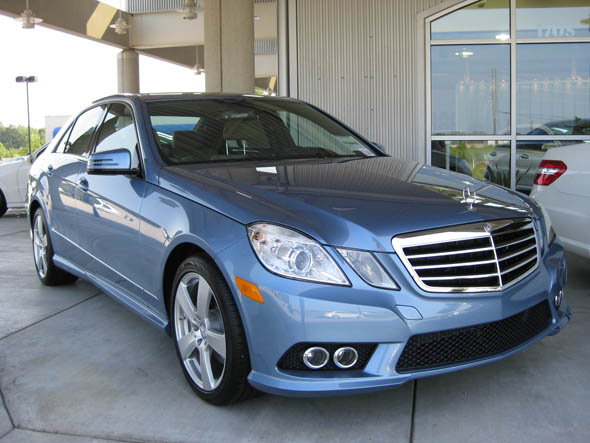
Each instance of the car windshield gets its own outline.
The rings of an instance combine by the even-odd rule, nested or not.
[[[147,106],[153,131],[161,156],[170,165],[197,163],[294,159],[354,157],[358,158],[373,157],[377,155],[372,148],[341,125],[309,105],[289,100],[239,97],[235,99],[186,99],[148,102]]]

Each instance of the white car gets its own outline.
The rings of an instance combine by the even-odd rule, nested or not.
[[[580,143],[551,149],[547,151],[539,165],[531,195],[549,214],[554,229],[567,250],[583,257],[590,258],[590,143]]]
[[[32,156],[27,156],[8,159],[5,159],[0,162],[0,217],[4,215],[8,209],[25,209],[25,205],[28,179],[30,168],[33,162],[44,150],[45,146],[32,153]]]

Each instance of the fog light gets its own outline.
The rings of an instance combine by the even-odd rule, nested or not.
[[[554,300],[554,305],[556,309],[560,309],[559,308],[562,302],[563,296],[563,290],[561,290],[555,295]]]
[[[337,349],[334,353],[333,360],[336,366],[342,369],[347,369],[353,367],[357,363],[358,359],[358,353],[354,348],[350,347],[344,347]]]
[[[303,359],[304,363],[308,368],[313,369],[319,369],[326,365],[329,359],[329,354],[327,350],[321,347],[311,347],[306,350],[303,355]]]

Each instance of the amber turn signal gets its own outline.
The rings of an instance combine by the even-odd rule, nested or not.
[[[255,284],[235,276],[236,283],[241,293],[245,296],[259,303],[264,304],[264,300],[257,286]]]

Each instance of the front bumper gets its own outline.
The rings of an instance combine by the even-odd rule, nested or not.
[[[246,237],[220,254],[222,269],[236,296],[248,341],[252,368],[249,378],[250,383],[259,390],[280,395],[297,396],[332,395],[367,392],[399,385],[410,380],[476,366],[512,355],[547,336],[559,332],[571,318],[571,312],[564,297],[559,310],[554,307],[553,298],[564,287],[567,276],[564,249],[558,241],[553,243],[534,272],[518,283],[501,292],[461,294],[443,294],[423,292],[413,281],[396,254],[375,254],[402,289],[398,291],[376,289],[364,283],[333,249],[327,249],[350,279],[352,287],[332,286],[287,279],[273,275],[263,268],[254,255]],[[396,372],[396,365],[409,339],[414,335],[450,330],[499,321],[527,310],[545,300],[549,302],[550,318],[549,326],[527,341],[500,353],[473,361],[424,370],[400,373]],[[364,368],[356,371],[293,371],[281,370],[276,366],[284,353],[294,345],[301,342],[318,343],[376,343],[377,347]],[[234,279],[235,275],[257,284],[264,299],[263,305],[239,294]]]

